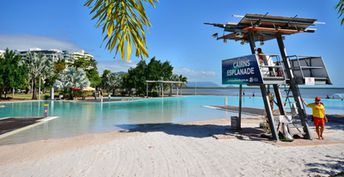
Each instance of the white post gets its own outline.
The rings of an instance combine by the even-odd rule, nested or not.
[[[50,91],[50,99],[53,100],[54,100],[54,87],[52,87]]]

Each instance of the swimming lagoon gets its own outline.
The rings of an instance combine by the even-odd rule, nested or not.
[[[30,129],[0,140],[0,144],[19,143],[35,140],[45,139],[66,137],[90,133],[104,132],[129,128],[138,124],[153,123],[177,123],[224,118],[229,118],[233,115],[238,114],[209,108],[208,106],[225,105],[225,96],[183,96],[181,97],[172,97],[144,99],[144,98],[126,102],[117,102],[97,103],[66,101],[40,101],[17,103],[9,103],[1,104],[0,113],[0,118],[11,117],[37,117],[43,115],[43,104],[49,104],[49,116],[57,116],[59,117],[46,123]],[[328,114],[344,114],[344,101],[336,100],[323,100]],[[248,107],[263,108],[262,97],[243,97],[243,106]],[[228,104],[234,107],[238,105],[238,96],[228,96]],[[307,109],[308,114],[312,111]],[[305,100],[311,102],[311,100]]]

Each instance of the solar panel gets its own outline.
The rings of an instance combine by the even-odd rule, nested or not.
[[[305,18],[291,17],[279,16],[275,16],[264,14],[246,14],[240,21],[239,23],[229,23],[225,24],[213,23],[206,23],[204,24],[212,25],[216,27],[224,28],[225,32],[232,32],[216,39],[221,39],[238,40],[247,41],[247,37],[249,32],[255,32],[255,41],[263,41],[270,40],[275,38],[275,34],[278,33],[284,35],[289,35],[298,33],[303,32],[313,32],[316,30],[308,28],[316,23],[316,19]]]

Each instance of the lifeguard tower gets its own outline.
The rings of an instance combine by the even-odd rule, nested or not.
[[[289,89],[287,97],[292,97],[296,105],[298,116],[292,118],[300,120],[303,130],[303,137],[306,139],[311,139],[311,135],[309,131],[305,109],[302,103],[298,85],[309,84],[307,85],[322,84],[332,84],[323,61],[321,57],[299,56],[288,56],[283,40],[285,35],[291,35],[299,33],[312,33],[316,30],[308,27],[316,25],[316,19],[301,18],[295,17],[274,16],[266,14],[248,14],[242,16],[239,23],[228,23],[224,24],[214,23],[205,23],[205,24],[223,28],[225,34],[219,37],[214,35],[218,40],[230,40],[239,41],[243,44],[248,43],[250,46],[252,55],[243,56],[222,61],[222,84],[235,84],[240,85],[240,98],[242,90],[242,84],[246,84],[250,86],[259,86],[264,103],[270,129],[273,140],[279,140],[276,123],[271,107],[267,88],[272,85],[280,115],[284,116],[288,116],[283,103],[280,91],[280,85],[287,85]],[[277,41],[281,56],[275,55],[256,54],[256,47],[255,42],[263,42],[276,39]],[[260,62],[262,58],[272,60],[274,62],[266,63]],[[241,118],[241,97],[239,103],[239,123]],[[293,95],[288,95],[290,90]]]

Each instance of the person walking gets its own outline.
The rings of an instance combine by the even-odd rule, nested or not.
[[[318,137],[318,139],[323,140],[323,134],[325,127],[325,122],[328,122],[328,120],[325,114],[325,107],[323,103],[321,102],[321,98],[318,96],[315,97],[315,102],[313,103],[307,104],[302,98],[303,103],[308,107],[312,108],[312,119],[316,128],[316,132]]]

